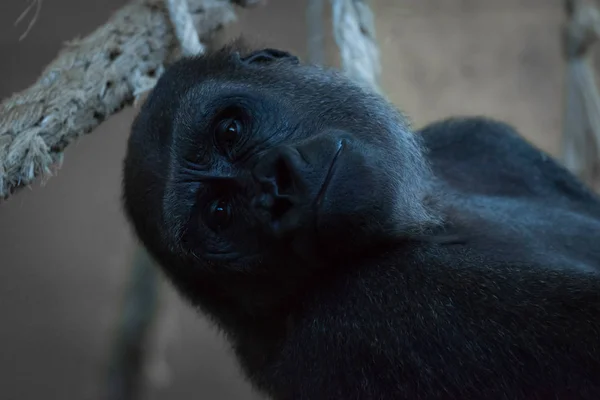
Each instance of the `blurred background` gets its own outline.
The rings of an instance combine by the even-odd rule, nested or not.
[[[115,329],[128,279],[135,242],[120,210],[120,171],[130,124],[136,110],[126,109],[68,148],[62,170],[45,185],[23,190],[0,206],[0,400],[49,399],[101,399]],[[560,30],[565,17],[562,0],[372,0],[383,67],[383,88],[392,101],[407,113],[417,126],[451,115],[486,115],[512,123],[534,144],[555,155],[559,154],[564,91],[563,85],[565,62],[562,56]],[[168,362],[170,378],[164,385],[149,385],[145,390],[144,399],[258,399],[242,378],[222,337],[209,323],[172,294],[168,293],[168,329],[160,332],[167,346],[161,356]],[[16,19],[29,3],[23,0],[0,0],[0,99],[30,86],[67,40],[89,34],[126,2],[122,0],[45,0],[38,21],[25,39],[18,41],[28,22],[13,26]],[[241,34],[260,44],[288,49],[303,57],[307,54],[306,0],[269,0],[265,6],[239,11],[239,22],[227,27],[224,39]],[[327,27],[327,59],[330,64],[338,63],[337,49]]]

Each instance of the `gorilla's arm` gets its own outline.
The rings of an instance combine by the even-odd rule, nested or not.
[[[125,212],[137,235],[181,293],[224,329],[250,382],[275,399],[481,399],[600,398],[600,220],[598,199],[556,163],[526,143],[507,125],[481,119],[439,122],[414,135],[400,113],[380,96],[367,92],[334,71],[303,64],[287,52],[270,49],[251,51],[235,45],[195,58],[183,60],[166,70],[133,124],[125,161],[123,187]]]

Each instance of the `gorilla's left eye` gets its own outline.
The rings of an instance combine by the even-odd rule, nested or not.
[[[228,155],[232,150],[239,139],[243,128],[242,122],[240,119],[233,117],[227,117],[218,122],[215,128],[215,141],[220,151]]]
[[[226,228],[229,224],[231,220],[232,213],[231,206],[228,201],[223,200],[219,200],[212,203],[209,208],[208,213],[206,216],[206,223],[210,229],[217,232]]]

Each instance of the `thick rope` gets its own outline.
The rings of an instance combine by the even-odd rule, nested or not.
[[[591,186],[597,186],[600,170],[600,95],[598,91],[590,56],[590,50],[600,37],[600,12],[591,2],[584,0],[566,0],[566,6],[567,14],[569,19],[564,29],[564,45],[565,55],[567,59],[565,112],[563,124],[563,162],[567,168]]]
[[[309,0],[306,12],[306,20],[308,35],[307,47],[308,53],[308,61],[313,64],[321,65],[325,63],[324,27],[323,15],[324,7],[324,0]]]
[[[0,105],[0,200],[7,198],[15,189],[32,184],[37,177],[47,178],[52,175],[52,170],[60,166],[63,150],[74,140],[82,135],[90,132],[111,115],[129,105],[142,93],[152,88],[165,66],[179,57],[178,32],[188,32],[185,28],[174,28],[170,20],[170,12],[163,0],[133,0],[121,9],[105,24],[85,38],[68,43],[60,54],[44,71],[39,79],[31,87],[4,100]],[[241,0],[187,0],[197,35],[208,38],[225,25],[236,20],[233,8]],[[194,49],[194,44],[186,45],[185,51]]]
[[[149,255],[142,247],[137,247],[132,265],[133,267],[117,325],[112,351],[108,367],[107,392],[105,396],[107,400],[128,400],[138,398],[144,381],[147,363],[146,356],[149,343],[150,328],[156,321],[156,315],[159,305],[158,289],[162,280]]]
[[[169,10],[170,17],[176,33],[183,55],[188,56],[200,54],[205,50],[199,39],[198,33],[193,23],[191,14],[189,12],[187,0],[166,0],[166,3]]]
[[[333,30],[335,39],[340,51],[342,63],[342,68],[347,75],[358,82],[365,84],[376,91],[380,92],[380,82],[381,70],[379,49],[376,39],[374,17],[367,0],[331,0],[333,15]]]

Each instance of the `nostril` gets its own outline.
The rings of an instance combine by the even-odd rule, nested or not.
[[[268,212],[269,218],[273,221],[281,221],[288,213],[294,209],[297,204],[299,193],[295,193],[298,184],[297,180],[296,159],[296,155],[287,148],[281,148],[273,152],[264,156],[254,168],[252,172],[258,189],[257,197],[253,204],[257,207]]]
[[[282,218],[287,212],[293,208],[293,203],[289,199],[285,198],[277,198],[271,208],[272,216],[274,220],[278,220]]]
[[[276,185],[278,189],[278,193],[281,194],[289,193],[293,183],[292,172],[290,167],[285,157],[280,157],[277,161],[275,167],[275,179]]]

